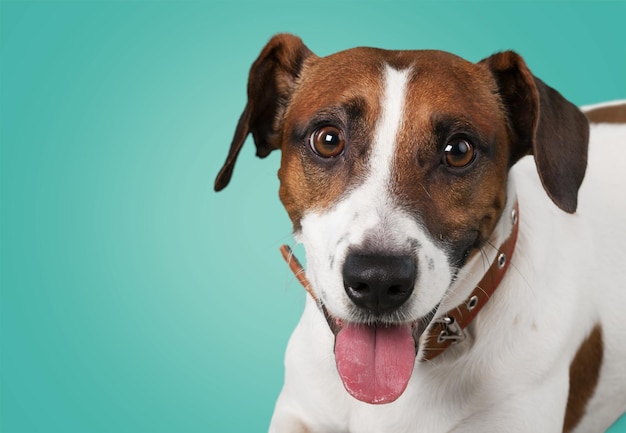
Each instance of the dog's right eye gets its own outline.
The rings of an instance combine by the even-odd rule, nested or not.
[[[345,139],[341,130],[333,126],[324,126],[314,131],[310,138],[310,146],[315,153],[321,157],[326,158],[333,158],[342,154],[345,146]]]

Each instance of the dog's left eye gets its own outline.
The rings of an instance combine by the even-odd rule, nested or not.
[[[446,166],[454,168],[462,168],[467,166],[473,162],[476,155],[474,147],[468,139],[460,138],[456,138],[449,141],[444,149],[443,162]]]
[[[324,126],[314,131],[310,138],[310,144],[313,151],[318,155],[324,158],[332,158],[338,156],[343,152],[345,145],[345,140],[341,130],[333,126]]]

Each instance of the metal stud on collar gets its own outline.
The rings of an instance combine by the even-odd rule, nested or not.
[[[507,260],[507,258],[506,254],[502,253],[500,253],[497,259],[497,261],[499,269],[503,269],[506,264]],[[511,212],[511,220],[514,226],[518,223],[518,213],[516,208],[514,207]]]
[[[474,310],[478,304],[478,296],[474,295],[468,301],[466,305],[466,306],[469,312],[470,311]]]
[[[506,254],[502,253],[498,256],[498,266],[501,270],[506,264],[507,258]]]

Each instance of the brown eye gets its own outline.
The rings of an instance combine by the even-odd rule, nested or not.
[[[454,168],[462,168],[467,166],[475,159],[475,153],[473,145],[468,140],[461,138],[457,138],[448,142],[444,150],[443,162],[446,166]]]
[[[324,158],[332,158],[338,156],[343,152],[345,145],[345,140],[340,129],[332,126],[326,126],[318,129],[310,136],[310,143],[311,147],[316,154]]]

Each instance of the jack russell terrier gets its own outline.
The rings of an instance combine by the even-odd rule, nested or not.
[[[271,39],[251,68],[248,85],[248,102],[238,124],[228,157],[214,184],[218,192],[229,183],[237,156],[248,134],[252,133],[259,158],[281,149],[280,197],[292,222],[296,240],[305,246],[307,271],[301,279],[311,294],[287,348],[285,382],[271,422],[270,432],[432,433],[455,432],[604,432],[626,409],[626,100],[588,108],[586,115],[531,73],[519,54],[502,51],[475,64],[441,51],[391,51],[369,48],[357,48],[318,58],[294,35],[282,34]]]

